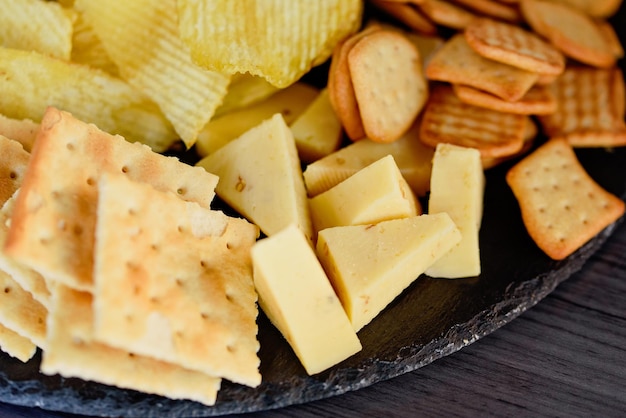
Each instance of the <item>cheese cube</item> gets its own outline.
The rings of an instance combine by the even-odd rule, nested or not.
[[[308,374],[318,373],[336,364],[361,350],[361,344],[346,314],[313,250],[300,230],[292,225],[273,236],[259,241],[252,247],[252,255],[255,285],[258,293],[260,306],[271,321],[279,330],[291,346],[305,368]]]
[[[301,167],[292,133],[280,113],[273,116],[210,155],[196,163],[220,178],[216,188],[216,194],[239,213],[258,226],[268,237],[293,223],[297,224],[312,243],[312,228],[307,196],[303,180]]]
[[[342,126],[334,110],[331,105],[327,88],[323,89],[318,96],[307,108],[290,126],[293,133],[300,158],[304,163],[310,163],[323,157],[335,151],[339,147],[342,137]]]
[[[479,151],[475,149],[462,147],[450,144],[438,144],[433,160],[433,169],[431,177],[431,190],[428,207],[428,212],[432,214],[444,212],[448,213],[461,232],[462,240],[447,254],[427,269],[425,273],[431,277],[448,278],[458,278],[479,276],[481,270],[479,244],[479,231],[482,219],[485,179]]]
[[[309,198],[315,196],[329,189],[365,167],[387,155],[393,156],[404,178],[417,196],[424,196],[430,188],[430,182],[431,163],[434,150],[421,142],[418,136],[420,123],[416,123],[408,132],[399,139],[391,143],[378,143],[367,139],[363,139],[338,150],[308,165],[303,174]]]
[[[366,325],[432,264],[460,241],[461,235],[451,218],[445,213],[430,215],[424,215],[381,222],[374,225],[346,226],[325,229],[319,232],[316,250],[321,261],[351,321],[353,328],[357,331]]]
[[[331,227],[376,223],[381,221],[412,216],[421,215],[421,207],[417,199],[401,174],[392,156],[388,155],[364,168],[339,184],[309,200],[311,215],[315,231]]]

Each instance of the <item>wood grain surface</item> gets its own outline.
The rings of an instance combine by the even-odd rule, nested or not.
[[[355,392],[307,404],[239,416],[250,418],[309,417],[351,417],[528,416],[577,417],[626,417],[626,222],[622,222],[611,237],[580,271],[568,279],[537,305],[500,329],[469,346],[418,370]],[[4,404],[0,404],[0,418],[69,418],[78,416]]]

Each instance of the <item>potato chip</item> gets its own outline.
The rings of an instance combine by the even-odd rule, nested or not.
[[[119,70],[106,51],[100,40],[91,26],[87,22],[82,13],[78,13],[74,23],[74,28],[72,42],[71,61],[91,66],[92,67],[101,69],[115,76],[119,76]]]
[[[125,0],[112,0],[104,2],[99,0],[79,0],[76,4],[77,8],[82,11],[100,39],[109,55],[118,67],[123,78],[158,104],[184,142],[189,148],[196,140],[198,133],[212,116],[224,97],[229,83],[229,77],[219,73],[208,71],[192,63],[188,50],[178,36],[176,0],[157,1],[139,0],[129,2]]]
[[[0,45],[5,47],[39,52],[54,57],[69,60],[72,48],[73,12],[65,9],[55,2],[36,0],[3,0],[1,5],[2,9],[0,16]]]
[[[47,107],[54,106],[72,113],[82,120],[95,124],[105,131],[124,136],[130,142],[139,141],[150,146],[156,151],[164,151],[176,140],[177,136],[172,127],[155,103],[123,81],[100,70],[51,58],[38,53],[0,47],[0,113],[14,119],[30,119],[37,122],[41,120]]]
[[[189,46],[194,61],[210,70],[228,73],[246,72],[264,77],[271,83],[279,87],[287,87],[313,67],[329,58],[335,45],[341,40],[358,29],[361,23],[363,1],[353,0],[320,0],[313,2],[306,0],[269,0],[259,1],[237,0],[216,0],[211,2],[194,0],[178,0],[180,34],[183,40]],[[98,1],[104,9],[109,7],[108,3]]]
[[[228,91],[221,104],[215,112],[213,119],[223,115],[255,104],[260,102],[276,93],[279,89],[271,84],[263,78],[257,76],[253,76],[247,73],[243,74],[239,73],[233,75],[228,86]]]

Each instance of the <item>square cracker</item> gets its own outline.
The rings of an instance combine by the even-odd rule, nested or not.
[[[508,156],[517,153],[523,146],[526,123],[526,115],[506,113],[464,103],[458,99],[451,86],[446,84],[439,84],[432,88],[430,96],[422,114],[419,138],[425,144],[434,148],[440,143],[447,143],[479,149],[482,157],[488,158]]]
[[[426,77],[432,80],[440,81],[471,86],[491,93],[505,100],[512,101],[519,100],[538,79],[538,74],[485,58],[471,48],[463,34],[459,33],[450,38],[432,57],[426,68]]]
[[[527,156],[508,171],[506,180],[519,203],[523,221],[530,236],[541,249],[550,257],[556,260],[561,260],[574,252],[606,227],[623,215],[626,206],[622,200],[605,190],[590,177],[579,162],[570,144],[564,139],[552,139]]]
[[[18,142],[8,138],[0,134],[0,206],[4,204],[15,192],[21,185],[22,181],[30,159],[30,153],[24,150],[23,146]]]
[[[41,371],[46,374],[60,374],[65,377],[73,377],[164,396],[174,399],[190,399],[209,405],[214,405],[221,379],[185,369],[176,365],[141,356],[93,341],[93,325],[92,296],[88,293],[75,290],[58,283],[53,289],[53,302],[49,320],[47,347],[42,356]]]
[[[260,384],[256,317],[258,313],[257,298],[253,283],[250,250],[259,234],[258,227],[243,219],[229,217],[220,212],[203,208],[195,203],[183,201],[171,193],[161,192],[146,184],[131,181],[120,175],[108,175],[100,179],[95,255],[95,297],[94,301],[96,338],[106,344],[243,384],[253,386]]]
[[[114,136],[99,130],[96,126],[79,121],[70,114],[51,107],[45,113],[15,207],[5,249],[8,254],[51,280],[56,280],[78,289],[88,290],[92,288],[92,258],[97,190],[96,186],[97,180],[103,173],[124,173],[133,180],[150,183],[159,189],[173,191],[183,199],[198,202],[205,207],[210,207],[218,178],[201,168],[181,163],[178,159],[157,154],[147,146],[137,143],[130,143],[119,136]]]
[[[557,108],[555,112],[549,115],[540,116],[539,120],[545,133],[550,137],[565,137],[573,147],[605,147],[626,145],[626,124],[624,120],[624,87],[622,71],[618,68],[606,69],[600,69],[584,66],[570,65],[558,79],[549,86],[557,101]]]

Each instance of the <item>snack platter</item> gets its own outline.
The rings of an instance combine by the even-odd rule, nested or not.
[[[211,407],[191,401],[175,400],[72,378],[44,375],[39,372],[40,352],[26,364],[0,352],[0,399],[4,402],[72,413],[105,416],[145,417],[154,416],[207,416],[258,411],[313,401],[359,389],[419,368],[456,351],[503,326],[534,305],[580,268],[614,231],[616,224],[611,225],[569,257],[561,261],[550,260],[530,239],[522,222],[518,204],[505,181],[505,173],[518,160],[513,160],[486,171],[486,184],[483,219],[480,234],[482,273],[476,278],[448,280],[420,277],[382,312],[373,322],[359,332],[363,350],[325,372],[311,376],[307,374],[290,347],[278,331],[261,311],[258,317],[262,382],[256,389],[224,381],[215,405]],[[577,149],[576,155],[591,177],[604,188],[622,199],[626,199],[626,176],[623,168],[626,163],[626,147],[612,149]],[[622,42],[626,34],[618,23],[626,18],[623,7],[611,20]]]

